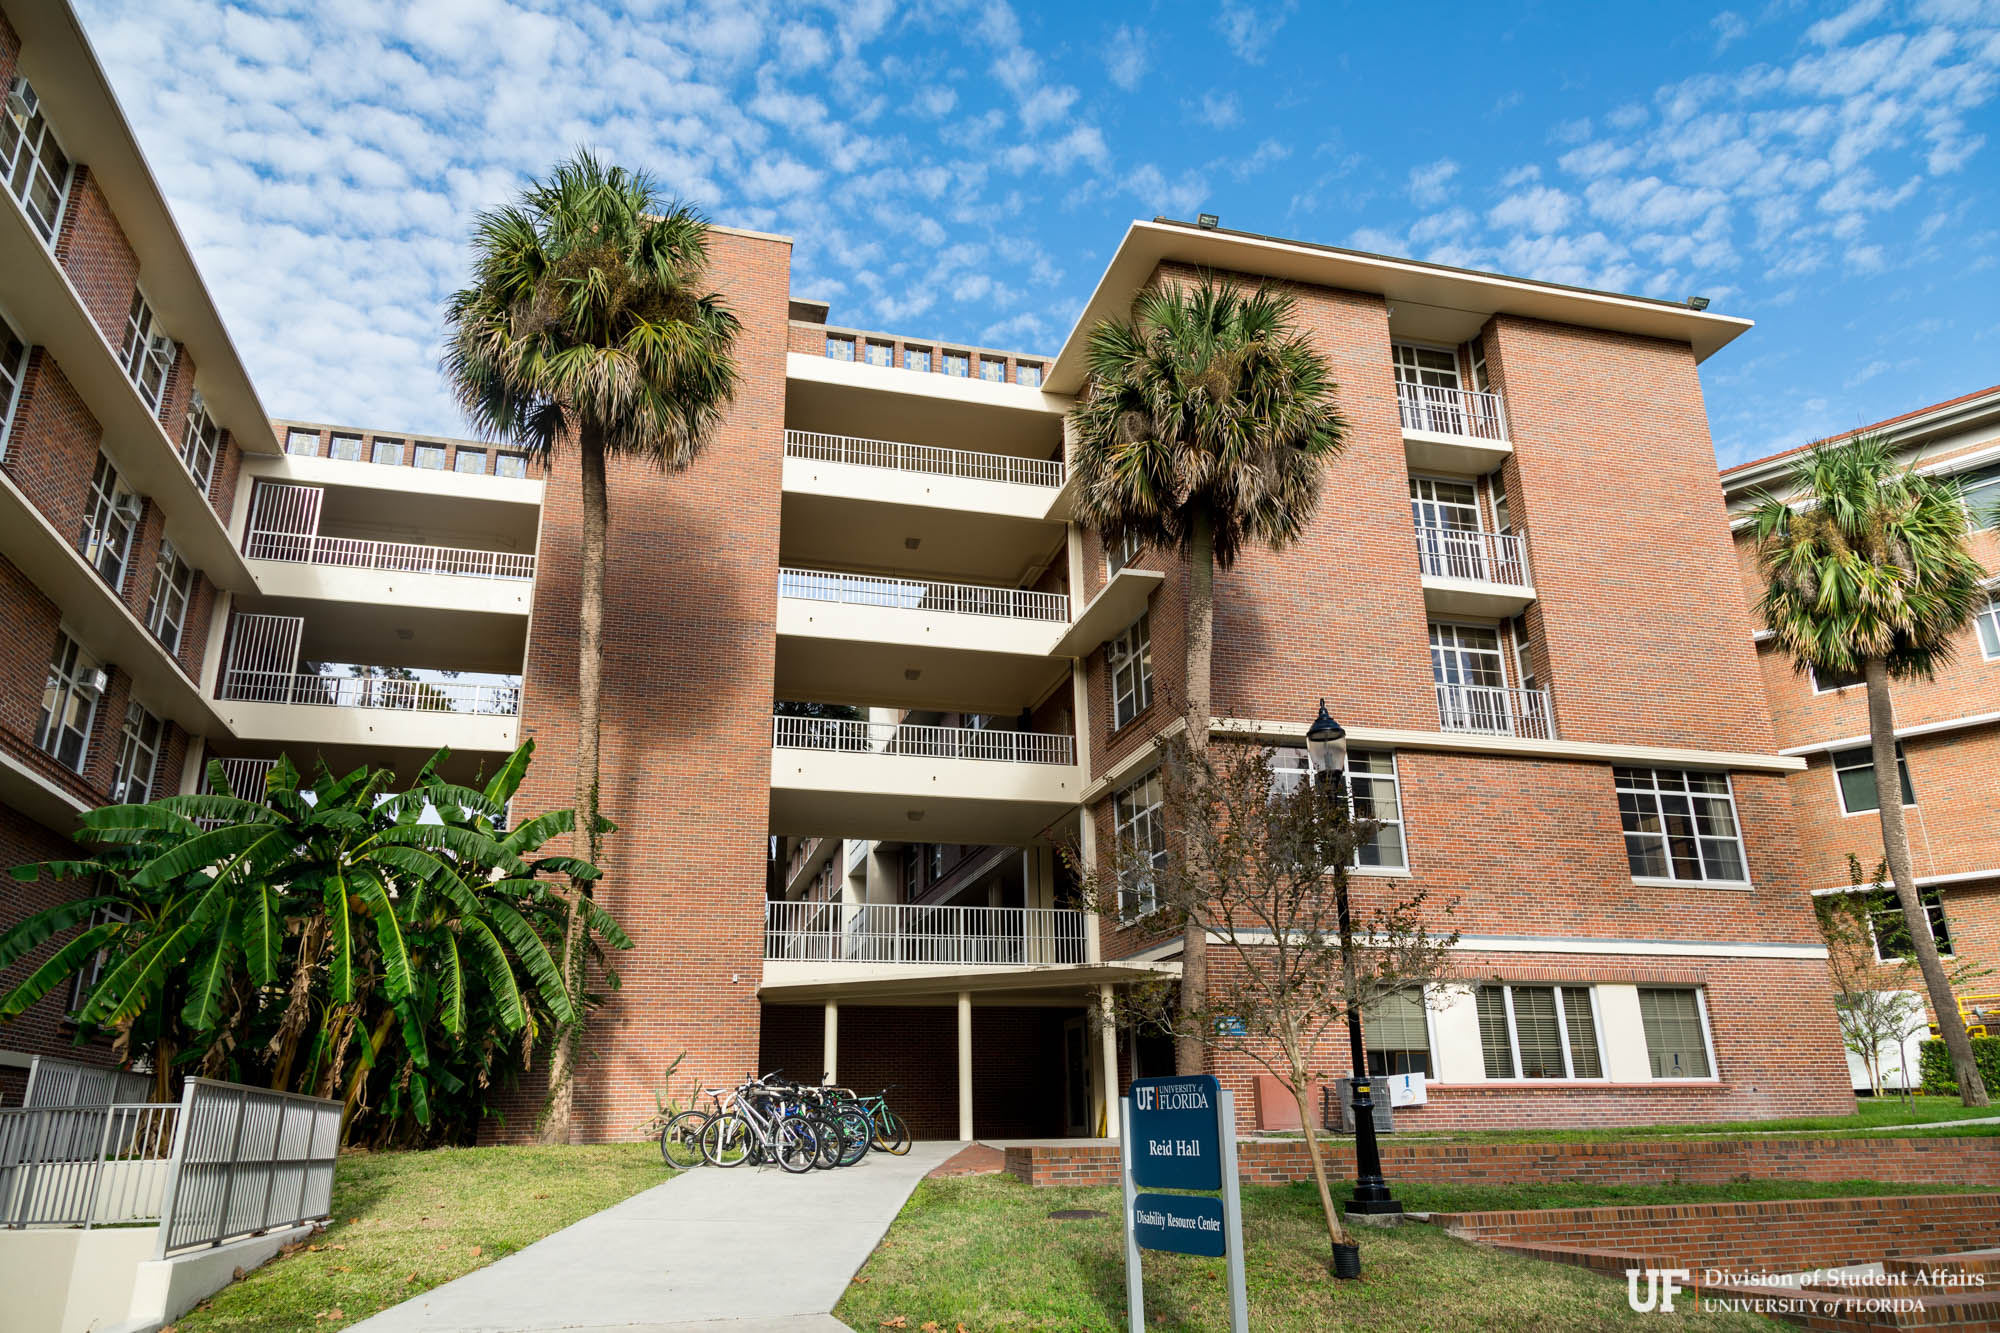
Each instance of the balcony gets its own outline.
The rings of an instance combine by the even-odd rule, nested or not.
[[[831,751],[845,754],[893,756],[1015,764],[1075,765],[1075,737],[1063,734],[781,716],[774,718],[774,748]]]
[[[218,688],[218,699],[247,702],[512,717],[519,713],[520,681],[516,678],[495,682],[470,683],[446,679],[421,679],[399,674],[404,668],[351,666],[348,673],[262,671],[232,668],[224,672]]]
[[[1498,466],[1512,450],[1501,397],[1498,393],[1443,386],[1411,384],[1398,380],[1396,387],[1406,453],[1412,467],[1482,475]]]
[[[244,554],[250,558],[315,564],[340,568],[477,578],[532,580],[537,557],[530,554],[254,530],[245,535]]]
[[[1501,618],[1518,614],[1536,598],[1524,537],[1478,530],[1417,526],[1415,532],[1419,566],[1427,609],[1435,615]]]
[[[1086,913],[1072,909],[783,902],[768,902],[764,957],[768,961],[950,967],[1011,967],[1084,964],[1087,960]]]
[[[1066,468],[1062,460],[1029,458],[1006,454],[986,453],[789,429],[785,433],[785,451],[787,457],[979,481],[1059,489],[1065,482]]]
[[[1550,697],[1546,690],[1441,684],[1435,685],[1441,726],[1443,731],[1544,740],[1555,740],[1556,734]]]

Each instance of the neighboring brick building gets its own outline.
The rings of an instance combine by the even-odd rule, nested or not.
[[[1371,1024],[1376,1061],[1431,1076],[1420,1126],[1706,1120],[1848,1108],[1789,787],[1804,761],[1778,752],[1714,476],[1697,366],[1748,324],[1688,307],[1166,222],[1133,224],[1061,355],[1047,358],[829,325],[827,306],[792,295],[789,240],[715,227],[710,276],[742,321],[743,389],[707,452],[685,473],[614,472],[604,694],[605,903],[637,941],[591,1031],[577,1096],[579,1134],[616,1138],[646,1120],[669,1067],[713,1085],[761,1066],[889,1084],[921,1135],[1093,1135],[1125,1080],[1160,1068],[1161,1042],[1102,1032],[1091,1007],[1112,988],[1178,971],[1174,944],[1076,911],[1057,846],[1150,837],[1158,735],[1180,719],[1185,569],[1153,552],[1105,552],[1071,515],[1062,420],[1082,385],[1082,333],[1149,283],[1214,271],[1290,283],[1306,330],[1334,368],[1352,438],[1304,540],[1281,556],[1254,550],[1217,580],[1216,724],[1292,748],[1322,695],[1348,727],[1385,833],[1357,892],[1416,882],[1457,903],[1467,989]],[[251,782],[276,754],[412,766],[442,744],[468,779],[530,736],[539,754],[515,815],[572,802],[578,497],[565,461],[544,479],[516,451],[402,431],[263,419],[129,141],[73,139],[47,236],[15,197],[0,204],[10,259],[0,298],[13,338],[0,539],[14,656],[0,673],[0,764],[10,852],[45,856],[80,808],[124,790],[117,727],[131,699],[168,723],[155,785],[191,790],[211,755]],[[0,77],[26,76],[50,127],[119,125],[74,25],[40,19],[20,36],[0,27]],[[97,513],[131,526],[131,558],[110,585],[85,562]],[[67,633],[88,661],[59,657],[51,699],[77,700],[78,736],[42,726],[35,686]],[[64,1040],[58,1005],[0,1039],[45,1050]],[[184,629],[167,647],[147,627],[163,579]],[[533,1088],[509,1100],[506,1134],[525,1133]],[[1250,1116],[1250,1070],[1221,1065]],[[2,921],[40,902],[8,889]],[[41,132],[23,92],[16,132]]]
[[[1948,966],[1971,972],[1957,992],[1969,1022],[2000,1035],[2000,759],[2000,534],[1991,517],[2000,501],[2000,385],[1890,418],[1837,438],[1880,432],[1906,462],[1928,476],[1955,478],[1965,489],[1972,516],[1970,548],[1988,572],[1982,605],[1933,679],[1891,683],[1896,732],[1902,750],[1912,868]],[[1865,689],[1858,681],[1828,680],[1796,670],[1759,621],[1754,630],[1762,679],[1780,753],[1805,759],[1807,767],[1787,778],[1804,857],[1802,879],[1815,894],[1847,890],[1850,884],[1849,854],[1857,855],[1871,877],[1883,854],[1870,757]],[[1720,476],[1733,513],[1745,596],[1753,608],[1763,589],[1745,516],[1762,490],[1783,494],[1799,449],[1725,469]],[[1886,898],[1879,901],[1875,947],[1883,960],[1895,960],[1907,930]]]

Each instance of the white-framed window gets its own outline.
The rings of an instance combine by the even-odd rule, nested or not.
[[[196,389],[191,396],[179,453],[185,467],[204,495],[210,489],[215,465],[221,446],[221,433],[200,392]]]
[[[1002,359],[981,357],[979,363],[979,378],[986,382],[1002,383],[1006,382],[1006,362]]]
[[[527,475],[527,456],[523,452],[502,450],[495,453],[494,460],[494,475],[505,478],[524,479]]]
[[[401,439],[377,437],[371,441],[369,459],[371,463],[389,466],[401,466],[404,458],[404,443]]]
[[[1034,363],[1016,362],[1015,384],[1027,387],[1040,387],[1043,379],[1043,366]]]
[[[142,291],[135,287],[120,354],[121,364],[149,407],[155,409],[159,407],[175,353],[175,343],[164,332]]]
[[[1106,659],[1110,674],[1113,707],[1114,729],[1128,724],[1149,706],[1152,700],[1153,683],[1150,659],[1149,614],[1143,613],[1129,628],[1106,644]]]
[[[1476,391],[1484,392],[1490,390],[1491,384],[1482,335],[1471,339],[1467,345],[1467,349],[1471,375],[1471,387]]]
[[[1869,890],[1868,917],[1876,958],[1882,962],[1893,962],[1914,956],[1914,948],[1907,922],[1894,889],[1885,888],[1878,891]],[[1938,953],[1942,956],[1954,956],[1953,946],[1940,888],[1919,888],[1918,893]]]
[[[30,348],[4,317],[0,317],[0,457],[4,457],[25,380]]]
[[[1411,988],[1386,995],[1363,1010],[1362,1019],[1368,1073],[1376,1078],[1402,1074],[1432,1075],[1433,1071],[1428,1013],[1421,989]]]
[[[1148,870],[1165,864],[1168,854],[1163,815],[1163,789],[1157,769],[1115,794],[1113,801],[1113,821],[1119,857],[1117,897],[1120,914],[1128,917],[1147,914],[1157,908],[1157,885]]]
[[[1983,657],[1989,660],[2000,659],[2000,592],[1989,591],[1984,607],[1974,615],[1975,627]]]
[[[1831,762],[1842,813],[1849,815],[1877,812],[1880,808],[1871,747],[1861,746],[1832,753]],[[1895,749],[1903,805],[1908,808],[1917,804],[1902,744],[1897,741]]]
[[[1460,387],[1457,358],[1455,350],[1400,343],[1392,344],[1392,355],[1397,383],[1432,387],[1456,389]]]
[[[288,455],[307,457],[318,457],[320,450],[320,432],[308,429],[294,428],[287,431],[286,450]]]
[[[2000,464],[1993,464],[1961,474],[1957,477],[1968,512],[1970,526],[1975,530],[1990,528],[2000,525]]]
[[[413,461],[415,467],[424,470],[444,470],[446,465],[446,449],[443,445],[419,443],[414,446]]]
[[[1823,669],[1815,665],[1809,668],[1809,674],[1815,694],[1836,692],[1857,686],[1865,685],[1865,676],[1859,671]]]
[[[71,979],[67,1013],[73,1017],[82,1007],[84,1002],[96,989],[110,960],[110,951],[106,949],[95,953],[89,966],[78,971]],[[130,923],[133,919],[133,911],[129,905],[117,904],[98,907],[91,915],[87,926],[93,928],[100,925]],[[101,877],[95,889],[101,894],[109,892],[114,887],[108,877]]]
[[[864,360],[868,365],[886,368],[894,368],[894,347],[892,343],[870,340],[864,346]]]
[[[1538,680],[1533,663],[1531,644],[1526,615],[1522,614],[1513,618],[1510,624],[1511,636],[1513,642],[1516,676],[1520,689],[1532,691],[1538,688]]]
[[[73,771],[82,772],[86,761],[98,703],[106,683],[105,671],[65,633],[60,633],[48,670],[37,732],[37,746]]]
[[[1118,543],[1105,543],[1107,576],[1114,575],[1131,564],[1138,556],[1143,549],[1143,541],[1134,533],[1128,532]]]
[[[460,446],[455,453],[453,470],[458,473],[473,475],[484,475],[487,470],[487,451]]]
[[[1409,481],[1413,521],[1418,529],[1441,529],[1457,531],[1479,531],[1481,526],[1476,485],[1467,480],[1414,475]]]
[[[121,734],[121,744],[113,779],[112,798],[115,803],[144,804],[154,798],[164,735],[164,722],[134,700],[129,702]]]
[[[831,359],[849,362],[856,360],[854,338],[829,335],[826,340],[826,356]]]
[[[1746,859],[1728,774],[1674,769],[1614,767],[1615,784],[1630,869],[1633,877],[1740,883],[1747,882]]]
[[[1593,990],[1588,985],[1542,985],[1486,984],[1476,988],[1476,1004],[1485,1074],[1488,1079],[1598,1079],[1603,1077]]]
[[[906,344],[904,349],[903,366],[907,370],[929,373],[932,369],[932,354],[929,348],[910,346]]]
[[[363,456],[362,439],[359,435],[334,433],[330,436],[328,453],[328,457],[340,461],[360,462]]]
[[[1432,621],[1429,628],[1434,680],[1438,686],[1504,688],[1506,681],[1498,632],[1495,627]]]
[[[1356,848],[1353,865],[1358,868],[1406,869],[1407,855],[1403,817],[1400,807],[1400,786],[1394,752],[1350,750],[1348,757],[1347,781],[1351,811],[1357,819],[1377,821],[1379,826],[1371,841]],[[1313,779],[1307,754],[1303,746],[1274,747],[1271,758],[1274,791],[1291,792]]]
[[[1708,1079],[1714,1076],[1705,1003],[1701,990],[1682,987],[1641,987],[1637,991],[1652,1075],[1655,1079]]]
[[[968,353],[947,351],[943,355],[942,365],[943,373],[949,376],[968,377],[970,373],[970,357]]]
[[[142,498],[130,489],[106,456],[101,451],[91,486],[85,524],[81,538],[81,550],[85,557],[113,589],[121,589],[143,504]]]
[[[73,172],[71,161],[58,142],[42,110],[38,96],[26,77],[14,76],[0,114],[0,171],[11,194],[19,201],[32,226],[46,244],[53,245],[57,237]]]
[[[178,653],[192,590],[193,570],[169,540],[163,540],[159,549],[145,620],[146,625],[171,656]]]

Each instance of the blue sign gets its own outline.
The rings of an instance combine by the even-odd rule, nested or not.
[[[1149,1189],[1218,1190],[1223,1186],[1219,1128],[1221,1100],[1218,1079],[1204,1075],[1135,1080],[1130,1086],[1131,1156],[1134,1184]]]
[[[1224,1257],[1226,1236],[1222,1201],[1213,1196],[1137,1194],[1133,1207],[1133,1226],[1137,1242],[1142,1248],[1209,1257]]]

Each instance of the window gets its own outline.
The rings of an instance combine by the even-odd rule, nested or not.
[[[1963,474],[1958,478],[1969,516],[1970,526],[1976,530],[2000,526],[2000,465],[1991,465]]]
[[[1680,1078],[1703,1079],[1713,1076],[1707,1048],[1705,1009],[1698,990],[1639,988],[1638,996],[1653,1078]]]
[[[902,850],[901,865],[902,883],[905,901],[913,901],[922,886],[922,863],[921,846],[917,844],[906,844]]]
[[[831,359],[849,362],[855,361],[855,346],[853,338],[828,336],[826,340],[826,356]]]
[[[193,571],[170,541],[163,540],[160,546],[145,621],[147,627],[171,655],[178,653],[192,588]]]
[[[1420,990],[1404,990],[1384,997],[1362,1012],[1368,1074],[1378,1077],[1399,1074],[1431,1075],[1430,1046],[1426,1007]]]
[[[1843,812],[1849,815],[1879,811],[1878,787],[1873,766],[1872,749],[1865,746],[1836,752],[1832,756],[1832,764]],[[1903,806],[1914,806],[1916,802],[1902,744],[1896,742],[1896,756]]]
[[[982,357],[979,364],[979,378],[987,382],[1002,383],[1006,382],[1006,365],[1004,359],[994,359]]]
[[[943,356],[943,373],[949,376],[968,377],[970,372],[970,359],[968,354],[947,352]]]
[[[1498,688],[1506,686],[1497,630],[1491,627],[1432,622],[1429,627],[1434,678],[1438,686]]]
[[[1454,389],[1460,387],[1455,351],[1396,343],[1392,349],[1396,379],[1399,385],[1414,385]]]
[[[1042,383],[1043,369],[1039,364],[1023,363],[1017,362],[1015,380],[1016,384],[1028,387],[1039,387]]]
[[[1484,392],[1490,390],[1490,381],[1483,340],[1483,336],[1475,336],[1467,346],[1471,375],[1471,387],[1476,391]]]
[[[60,634],[48,671],[37,732],[39,747],[72,770],[82,772],[85,763],[98,700],[107,681],[102,670],[67,634]]]
[[[330,438],[328,456],[339,461],[360,462],[363,456],[361,437],[356,435],[333,434]]]
[[[1669,878],[1674,880],[1744,882],[1747,878],[1744,852],[1733,802],[1733,790],[1727,774],[1683,770],[1616,767],[1614,777],[1631,873],[1636,877]]]
[[[1136,534],[1129,533],[1116,544],[1106,544],[1106,554],[1107,574],[1114,575],[1131,564],[1137,557],[1143,548],[1143,543]]]
[[[1914,944],[1900,902],[1892,888],[1870,894],[1869,920],[1874,940],[1875,953],[1879,961],[1892,962],[1914,956]],[[1940,889],[1919,889],[1919,899],[1924,909],[1933,940],[1940,955],[1949,956],[1954,953]]]
[[[158,409],[174,356],[174,344],[159,327],[157,319],[142,293],[135,287],[120,355],[121,364],[149,407]]]
[[[128,804],[143,804],[153,799],[164,730],[163,721],[136,701],[130,701],[121,733],[121,744],[111,792],[113,801]]]
[[[864,350],[864,357],[866,364],[879,367],[892,368],[894,364],[894,349],[893,344],[871,340],[866,343]]]
[[[107,458],[101,452],[93,478],[81,546],[84,556],[114,590],[121,588],[143,502],[125,483]]]
[[[1482,985],[1476,989],[1476,1001],[1485,1072],[1488,1079],[1593,1079],[1603,1077],[1591,988],[1587,986]]]
[[[372,442],[370,456],[371,463],[392,466],[401,466],[404,458],[404,444],[402,440],[376,437]]]
[[[316,431],[295,428],[288,431],[286,442],[286,451],[288,455],[307,457],[318,457],[320,450],[320,434]]]
[[[929,373],[932,368],[930,349],[915,347],[905,345],[903,363],[906,370]]]
[[[72,1017],[79,1011],[100,982],[111,959],[111,950],[102,948],[94,954],[89,967],[81,969],[72,977],[67,1012]],[[119,904],[99,907],[91,915],[87,926],[129,923],[134,919],[130,905]],[[109,893],[114,887],[107,877],[100,877],[96,887],[100,894]]]
[[[1349,751],[1347,777],[1351,812],[1358,819],[1375,821],[1380,825],[1371,841],[1357,848],[1353,864],[1358,867],[1405,868],[1406,854],[1394,752]],[[1271,761],[1274,790],[1290,792],[1312,778],[1307,753],[1301,745],[1274,748]]]
[[[29,220],[46,243],[54,244],[72,174],[70,161],[58,144],[41,110],[38,97],[28,81],[17,75],[12,81],[0,119],[0,174],[4,175],[9,191],[19,200]]]
[[[471,449],[461,446],[456,451],[453,470],[460,474],[483,475],[487,470],[486,451],[478,449]]]
[[[1809,671],[1815,693],[1833,692],[1865,684],[1865,677],[1861,672],[1829,669],[1812,666]]]
[[[1530,638],[1525,614],[1513,618],[1510,624],[1519,686],[1522,690],[1531,691],[1538,689],[1537,677],[1533,665]]]
[[[1504,534],[1512,534],[1512,527],[1508,499],[1502,474],[1497,471],[1491,474],[1488,482],[1494,521],[1494,531]]]
[[[198,390],[192,395],[183,433],[180,451],[184,465],[204,495],[209,490],[215,463],[220,451],[221,433]]]
[[[414,449],[414,464],[417,468],[427,470],[444,470],[446,461],[446,449],[441,445],[418,443]]]
[[[1413,520],[1418,529],[1443,529],[1459,531],[1478,531],[1481,527],[1476,488],[1471,482],[1425,477],[1412,477],[1409,483]]]
[[[1989,592],[1984,607],[1975,615],[1975,625],[1983,656],[1988,659],[2000,658],[2000,593]]]
[[[927,882],[934,885],[942,879],[945,871],[945,849],[943,844],[925,844]]]
[[[506,478],[523,479],[527,476],[527,459],[525,454],[517,451],[497,451],[494,460],[494,475]]]
[[[1110,673],[1113,701],[1114,729],[1128,724],[1149,706],[1152,700],[1152,679],[1150,661],[1149,616],[1143,612],[1134,624],[1106,645],[1106,657]]]
[[[1121,915],[1143,915],[1157,908],[1157,888],[1146,868],[1164,865],[1168,856],[1162,811],[1163,795],[1159,774],[1155,771],[1114,795],[1113,816],[1120,862],[1118,868],[1118,905]]]
[[[0,318],[0,455],[4,455],[4,448],[9,436],[26,371],[29,348],[4,318]]]

